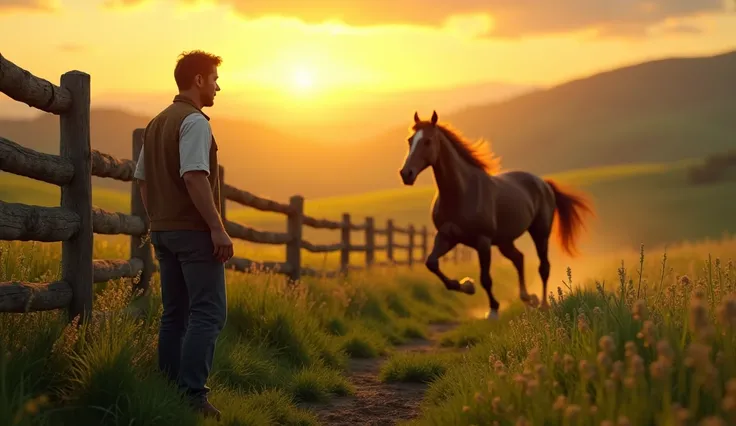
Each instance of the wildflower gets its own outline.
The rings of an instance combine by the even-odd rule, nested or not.
[[[557,411],[561,411],[565,409],[567,406],[567,397],[564,395],[558,395],[557,399],[553,405],[553,410]]]
[[[571,419],[573,419],[577,417],[581,410],[580,406],[575,404],[571,404],[566,407],[565,412],[565,417]]]
[[[717,416],[709,416],[709,417],[702,419],[698,424],[698,426],[726,426],[727,424],[723,419]]]
[[[732,328],[736,327],[736,295],[731,294],[725,297],[717,309],[717,316],[720,323],[725,326]]]
[[[525,417],[521,416],[516,420],[515,426],[531,426],[531,424]]]
[[[465,404],[462,408],[462,411],[466,413],[470,411],[470,407],[466,405]]]
[[[565,354],[564,359],[564,369],[565,373],[570,373],[574,367],[574,359],[571,355],[567,354]]]
[[[594,366],[590,364],[587,360],[581,360],[579,363],[579,369],[580,373],[584,380],[589,381],[594,380],[596,373]]]
[[[604,314],[601,308],[597,306],[595,307],[594,307],[592,311],[595,317],[602,317]]]
[[[605,335],[607,336],[602,336],[599,340],[599,346],[602,351],[608,354],[610,354],[614,352],[616,348],[615,349],[615,344],[614,339],[609,335]]]
[[[642,321],[647,319],[648,315],[647,306],[646,308],[646,303],[642,298],[634,304],[633,309],[633,317],[635,320]]]
[[[629,358],[637,354],[637,349],[636,344],[632,341],[627,341],[625,344],[625,355],[628,359]]]
[[[613,363],[612,370],[610,377],[613,380],[620,381],[622,378],[624,374],[624,365],[622,361],[618,360]]]
[[[702,337],[708,337],[710,326],[706,306],[702,300],[696,299],[691,301],[689,313],[689,319],[690,331],[697,336]]]
[[[607,371],[611,366],[612,365],[612,361],[609,355],[605,352],[602,351],[598,353],[597,358],[597,362],[600,367]]]
[[[529,380],[526,384],[526,392],[527,396],[532,396],[536,393],[539,388],[539,381],[535,379],[531,379],[533,380]]]
[[[478,403],[482,402],[484,400],[483,396],[480,392],[476,392],[474,396],[474,400]]]
[[[578,329],[581,333],[585,332],[590,331],[590,325],[588,320],[584,313],[580,313],[578,317]]]
[[[501,398],[497,396],[492,399],[491,406],[494,414],[501,414],[503,410]]]
[[[622,415],[620,416],[619,416],[617,424],[619,426],[631,426],[631,423],[627,416]]]
[[[656,337],[656,333],[654,323],[650,320],[646,320],[643,325],[642,330],[636,336],[644,341],[644,347],[650,347],[655,341]]]

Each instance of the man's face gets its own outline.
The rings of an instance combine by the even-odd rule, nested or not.
[[[199,90],[200,99],[203,106],[210,107],[214,105],[214,100],[217,91],[221,91],[217,81],[219,77],[216,67],[213,67],[210,73],[206,76],[197,75],[197,86]]]

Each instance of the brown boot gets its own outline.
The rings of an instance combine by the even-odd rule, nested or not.
[[[196,400],[191,402],[192,407],[195,412],[202,414],[205,418],[212,417],[216,418],[217,422],[221,420],[221,412],[216,408],[206,399],[202,399],[200,400]]]

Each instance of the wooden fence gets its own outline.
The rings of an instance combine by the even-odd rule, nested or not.
[[[87,319],[92,310],[94,283],[115,279],[139,277],[137,290],[147,290],[151,276],[157,268],[147,236],[147,217],[133,176],[135,165],[142,143],[142,128],[133,131],[132,160],[116,158],[92,149],[90,142],[90,75],[79,71],[70,71],[61,76],[60,87],[35,76],[12,63],[0,55],[0,91],[17,101],[60,117],[60,155],[41,153],[0,137],[0,170],[61,186],[61,207],[42,207],[0,201],[0,240],[62,242],[61,276],[59,281],[47,283],[0,282],[0,312],[20,313],[68,308],[69,321],[80,315],[81,323]],[[295,194],[287,205],[263,198],[224,183],[225,170],[220,166],[222,215],[227,231],[231,237],[262,244],[286,245],[286,262],[260,262],[235,256],[226,264],[229,268],[246,272],[256,268],[271,269],[297,281],[303,276],[334,276],[359,268],[349,263],[350,252],[365,252],[365,268],[384,265],[412,264],[426,259],[429,235],[426,226],[418,230],[413,225],[398,227],[389,219],[386,229],[377,229],[373,218],[368,217],[360,224],[352,222],[350,214],[344,213],[341,221],[314,218],[304,214],[304,198]],[[108,212],[92,205],[92,176],[114,179],[131,183],[131,213]],[[263,232],[226,220],[226,200],[264,211],[286,214],[286,232]],[[93,238],[95,234],[121,234],[131,236],[130,260],[93,260]],[[341,252],[341,267],[335,271],[319,271],[303,266],[300,249],[318,253]],[[341,231],[340,243],[320,245],[302,239],[303,226]],[[364,245],[351,244],[351,231],[365,231]],[[409,253],[407,261],[394,261],[395,250],[405,250]],[[387,262],[375,262],[375,252],[385,249]],[[407,244],[397,243],[394,239],[397,234],[408,234]],[[376,235],[386,235],[386,244],[376,244]],[[421,249],[421,260],[414,259],[415,248]]]

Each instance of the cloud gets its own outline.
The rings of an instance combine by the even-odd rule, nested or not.
[[[58,8],[58,4],[56,0],[0,0],[0,13],[19,11],[25,10],[26,11],[36,11],[47,12],[56,11]]]
[[[320,23],[330,20],[340,20],[351,26],[370,26],[403,24],[442,27],[451,16],[485,14],[493,16],[493,25],[487,35],[497,37],[514,37],[558,33],[595,28],[605,35],[643,35],[648,27],[668,19],[724,11],[724,0],[527,0],[300,0],[209,0],[219,4],[231,6],[235,12],[246,18],[253,19],[268,16],[295,17],[307,23]],[[179,0],[190,4],[198,0]]]

